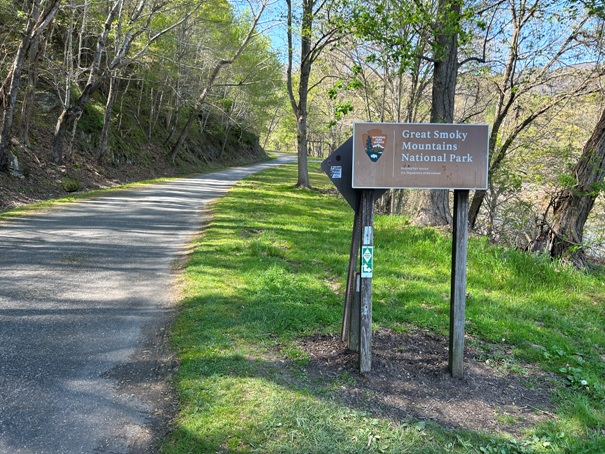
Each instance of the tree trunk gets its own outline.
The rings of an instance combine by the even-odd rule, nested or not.
[[[231,130],[233,126],[233,124],[229,122],[225,129],[223,141],[220,153],[220,160],[224,159],[225,155],[226,148],[230,133]]]
[[[57,121],[54,134],[52,152],[52,159],[55,164],[59,165],[63,165],[63,153],[66,133],[68,129],[82,114],[86,105],[89,101],[92,95],[95,93],[106,78],[106,72],[102,72],[95,81],[88,83],[80,96],[73,105],[63,110]]]
[[[475,229],[477,219],[481,208],[485,199],[487,192],[486,190],[476,190],[473,195],[472,201],[470,205],[468,217],[469,221],[469,227],[471,230]]]
[[[430,123],[452,123],[454,115],[455,94],[458,70],[458,30],[460,19],[461,0],[439,0],[435,30],[436,47],[434,51],[434,64],[431,109]],[[414,222],[418,225],[428,225],[432,226],[447,225],[452,223],[452,217],[449,206],[449,190],[431,190],[424,191],[421,203]]]
[[[5,107],[2,118],[2,123],[0,133],[0,171],[8,172],[11,157],[10,148],[10,138],[17,98],[19,84],[22,70],[30,39],[31,25],[28,25],[28,30],[25,34],[20,44],[11,69],[8,84],[8,95],[4,100]]]
[[[308,161],[307,157],[308,137],[308,129],[307,125],[308,115],[308,102],[309,84],[313,60],[311,57],[311,41],[314,17],[313,12],[314,0],[303,0],[303,9],[301,43],[301,58],[300,77],[298,94],[299,95],[297,125],[298,153],[298,171],[297,188],[311,188],[308,172]]]
[[[602,190],[603,180],[605,176],[605,109],[590,138],[584,147],[582,154],[573,170],[575,184],[571,187],[565,188],[552,199],[553,213],[553,222],[545,233],[550,245],[550,255],[554,258],[569,260],[577,267],[583,268],[587,267],[586,253],[583,247],[583,232],[586,221],[594,205],[596,198]]]
[[[275,109],[274,111],[266,133],[265,137],[263,141],[262,148],[266,149],[269,138],[275,129],[278,123],[278,115],[280,108],[279,104]]]
[[[198,107],[191,112],[187,121],[187,122],[182,129],[176,142],[171,151],[170,156],[172,163],[175,163],[178,154],[188,136],[191,127],[196,117],[201,114],[204,104],[212,86],[222,66],[219,62],[215,68],[206,87],[204,89],[198,101]]]
[[[111,121],[113,110],[113,105],[114,105],[118,89],[118,78],[113,74],[110,79],[110,84],[109,91],[106,103],[106,107],[104,115],[104,122],[100,137],[97,153],[97,158],[100,162],[106,157],[108,149],[108,141],[111,125]],[[108,160],[112,158],[112,156],[108,156]]]
[[[18,91],[22,72],[28,50],[30,46],[32,32],[34,28],[34,22],[30,19],[27,24],[26,29],[18,49],[8,76],[5,82],[0,88],[0,95],[4,95],[2,101],[4,109],[0,133],[0,171],[8,172],[11,158],[10,145],[11,132],[17,100]],[[34,14],[36,5],[32,11]],[[8,84],[8,89],[5,88]]]
[[[300,114],[297,123],[297,134],[298,156],[298,172],[297,187],[310,189],[311,187],[308,171],[307,146],[307,115],[306,114]]]
[[[309,84],[311,69],[313,61],[311,53],[311,41],[313,22],[313,12],[314,0],[303,0],[302,11],[301,38],[301,56],[300,75],[298,86],[298,102],[294,96],[292,71],[293,59],[293,46],[292,7],[291,0],[287,0],[288,10],[288,29],[287,27],[288,51],[287,87],[291,105],[297,121],[297,140],[298,172],[297,187],[302,188],[311,188],[308,172],[307,161],[307,111]]]
[[[458,47],[457,32],[451,31],[447,34],[447,29],[457,28],[457,24],[449,24],[448,26],[444,26],[445,30],[437,35],[437,58],[435,58],[433,76],[431,114],[430,119],[431,123],[452,123],[454,115],[455,93],[457,80],[458,66],[457,55]],[[440,5],[444,4],[452,8],[451,13],[459,16],[460,12],[460,7],[458,3],[450,4],[448,0],[440,0]]]
[[[449,206],[449,190],[431,190],[429,191],[424,191],[422,197],[422,202],[415,217],[414,222],[415,225],[424,226],[438,226],[452,224],[452,218]]]
[[[20,139],[23,144],[30,147],[29,136],[29,130],[35,102],[35,90],[37,85],[38,75],[38,67],[37,62],[41,54],[43,53],[44,45],[40,43],[40,36],[36,36],[31,42],[29,52],[28,81],[23,101],[21,112],[21,124],[19,134]]]

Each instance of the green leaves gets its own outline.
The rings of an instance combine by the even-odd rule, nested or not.
[[[354,107],[351,101],[347,100],[343,101],[337,101],[340,91],[346,91],[358,89],[362,84],[358,79],[354,78],[347,83],[341,79],[336,82],[333,86],[328,89],[327,93],[330,100],[336,101],[334,104],[334,118],[328,123],[328,127],[331,128],[337,124],[342,118],[353,111]]]
[[[361,40],[379,44],[382,52],[368,55],[367,59],[368,63],[377,63],[385,61],[393,61],[408,67],[417,55],[418,43],[421,39],[419,34],[414,33],[414,28],[421,28],[425,18],[421,19],[422,14],[408,3],[394,5],[388,0],[379,0],[372,3],[363,2],[355,7],[351,18],[350,27],[356,37]]]
[[[595,16],[600,18],[605,19],[605,5],[602,0],[570,0],[570,4],[574,6],[580,5],[587,9],[588,13],[592,16]]]

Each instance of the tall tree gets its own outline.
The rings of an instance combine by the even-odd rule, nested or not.
[[[0,87],[0,103],[3,107],[0,128],[0,171],[9,171],[9,162],[11,158],[10,147],[10,139],[20,82],[26,58],[30,50],[32,43],[37,43],[40,36],[52,21],[59,9],[61,0],[52,0],[46,1],[34,0],[30,6],[23,35],[7,77]]]
[[[535,249],[546,249],[553,258],[567,260],[579,268],[586,268],[588,264],[584,242],[584,227],[598,196],[605,191],[605,109],[604,109],[570,174],[561,176],[562,189],[552,197],[541,229],[531,247]],[[602,2],[594,0],[574,0],[573,4],[578,3],[587,8],[589,15],[599,18],[593,42],[598,51],[602,51],[604,43],[605,7]],[[552,208],[552,217],[549,223],[547,215]]]
[[[418,57],[431,62],[433,67],[430,121],[438,123],[453,123],[457,78],[460,64],[458,60],[459,36],[463,28],[464,20],[471,15],[463,11],[464,0],[439,0],[424,2],[410,2],[395,6],[391,0],[377,0],[368,5],[360,4],[361,12],[354,15],[356,29],[361,31],[361,37],[379,43],[385,43],[391,55],[391,60],[412,68],[418,68]],[[449,192],[445,190],[423,191],[414,221],[421,225],[448,225],[452,220],[449,208]],[[395,30],[412,26],[413,32],[399,35]],[[425,47],[429,48],[430,55],[425,54]]]
[[[287,6],[287,41],[288,49],[287,88],[290,101],[296,120],[297,132],[298,176],[297,187],[307,188],[311,187],[307,169],[308,101],[309,92],[313,87],[309,85],[312,67],[325,48],[338,40],[343,29],[341,22],[331,22],[329,13],[333,5],[330,1],[302,0],[300,28],[300,58],[297,76],[298,80],[297,94],[294,90],[294,76],[293,72],[294,60],[294,8],[291,0],[286,0]]]
[[[433,48],[433,75],[430,123],[453,123],[454,118],[455,98],[459,64],[458,59],[458,38],[461,21],[461,11],[463,0],[438,0],[435,22],[433,26],[434,39]],[[434,226],[451,224],[452,220],[449,205],[449,190],[431,190],[425,191],[415,218],[417,224]]]

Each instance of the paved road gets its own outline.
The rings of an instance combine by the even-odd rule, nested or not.
[[[145,452],[149,450],[162,415],[154,403],[167,398],[160,389],[143,382],[157,373],[158,361],[152,350],[158,349],[173,308],[174,261],[201,223],[200,210],[210,201],[223,194],[239,179],[252,173],[294,159],[285,155],[274,162],[230,170],[90,199],[52,209],[47,212],[15,219],[0,224],[0,453],[112,453]]]

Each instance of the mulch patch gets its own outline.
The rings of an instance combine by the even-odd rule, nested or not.
[[[523,374],[515,374],[490,365],[488,361],[480,359],[479,352],[466,346],[463,380],[452,378],[447,369],[448,355],[448,338],[416,327],[401,333],[386,329],[379,329],[373,333],[372,348],[372,372],[363,375],[358,372],[358,354],[349,350],[337,335],[320,335],[302,339],[298,344],[311,358],[306,370],[309,377],[324,384],[329,379],[340,385],[335,387],[336,398],[349,406],[370,410],[376,414],[396,420],[409,419],[432,421],[446,427],[519,435],[524,430],[538,423],[552,418],[549,388],[553,378],[531,365],[522,365]]]

